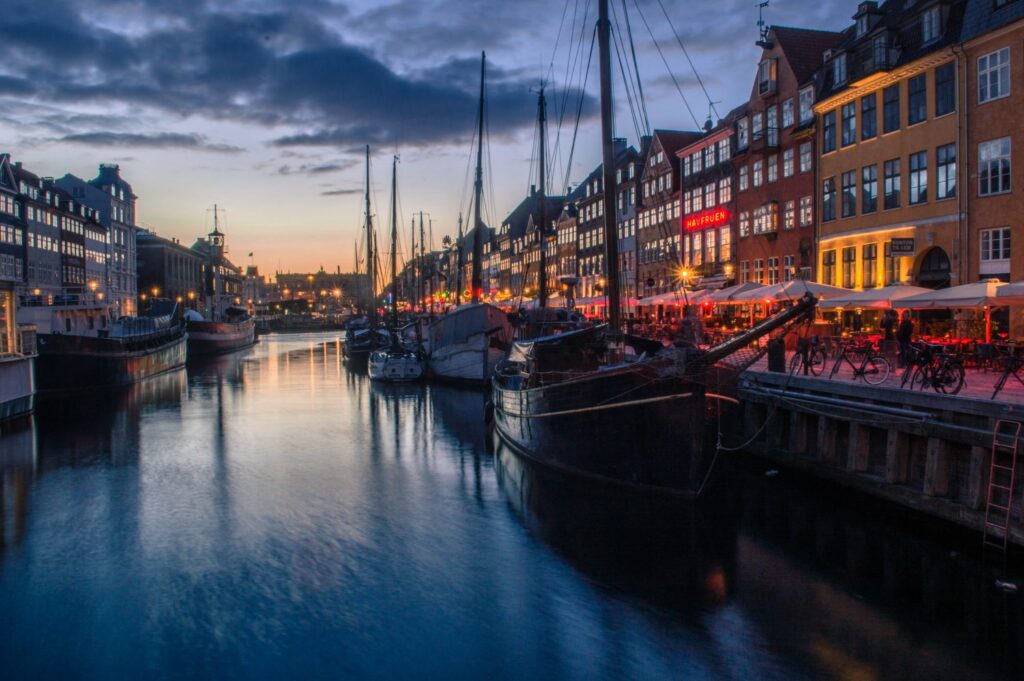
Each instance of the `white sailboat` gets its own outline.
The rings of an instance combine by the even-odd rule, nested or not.
[[[430,324],[427,335],[429,354],[428,366],[430,376],[439,379],[484,384],[492,375],[496,366],[506,355],[513,338],[513,328],[504,311],[497,307],[480,301],[482,282],[481,264],[483,255],[484,227],[481,216],[481,199],[483,183],[482,160],[484,111],[485,55],[482,54],[478,124],[476,177],[475,182],[472,276],[472,304],[457,307]]]

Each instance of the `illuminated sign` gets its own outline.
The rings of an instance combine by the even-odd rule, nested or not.
[[[724,208],[719,208],[705,211],[684,216],[683,221],[683,227],[684,231],[694,231],[723,225],[729,222],[732,216],[731,212]]]

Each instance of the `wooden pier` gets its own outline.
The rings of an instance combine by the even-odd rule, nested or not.
[[[979,543],[984,526],[994,431],[999,420],[1024,422],[1024,402],[1009,397],[993,401],[974,394],[955,396],[899,388],[898,379],[876,387],[849,380],[819,378],[768,372],[758,367],[742,374],[739,392],[743,442],[748,442],[747,450],[783,465],[793,467],[979,532]],[[1024,547],[1023,491],[1020,483],[1013,493],[1012,515],[1007,534],[1009,542]]]

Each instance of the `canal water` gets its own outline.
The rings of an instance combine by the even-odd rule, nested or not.
[[[975,539],[919,525],[911,518],[755,463],[724,460],[704,504],[686,506],[624,495],[533,469],[503,447],[486,448],[481,394],[447,387],[375,385],[346,369],[334,336],[270,336],[252,350],[110,394],[84,394],[42,406],[34,419],[4,428],[0,447],[0,679],[1020,679],[1024,673],[1024,579],[978,559]]]

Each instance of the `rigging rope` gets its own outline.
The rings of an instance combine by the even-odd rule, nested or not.
[[[668,13],[662,0],[657,0],[667,21],[693,72],[695,77],[703,92],[711,110],[717,118],[719,115],[710,96],[698,71],[687,50]]]
[[[633,0],[638,13],[651,38],[652,42],[657,50],[661,58],[678,93],[683,101],[685,107],[693,119],[697,127],[700,128],[701,124],[696,116],[683,92],[681,87],[672,70],[655,36],[651,27],[639,6],[638,0]]]

